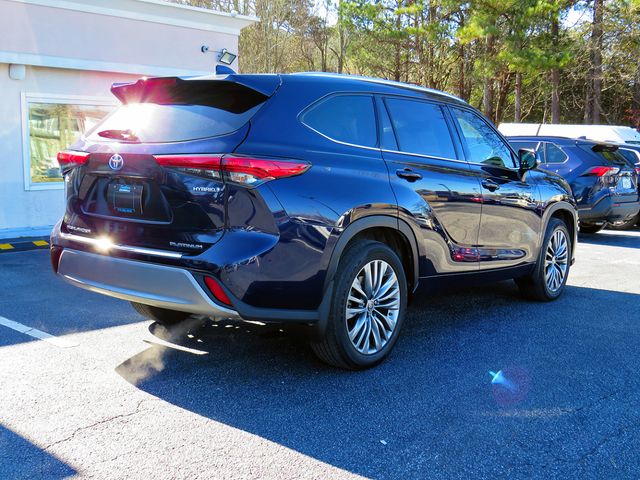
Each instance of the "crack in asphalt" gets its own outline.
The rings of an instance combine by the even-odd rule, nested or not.
[[[56,441],[47,445],[48,446],[43,447],[43,451],[47,451],[55,446],[65,443],[73,439],[77,434],[81,432],[112,421],[133,416],[140,413],[140,408],[143,403],[148,400],[143,399],[139,401],[134,411],[128,413],[116,415],[107,418],[91,424],[76,428],[71,434],[64,438]]]
[[[529,467],[546,468],[555,465],[566,465],[576,463],[580,463],[597,452],[600,448],[632,428],[640,426],[640,420],[627,425],[624,425],[608,433],[585,452],[574,458],[561,457],[554,454],[549,447],[542,449],[543,454],[552,458],[552,461],[534,462],[524,462],[514,465],[514,467]],[[602,402],[610,400],[622,393],[625,393],[626,388],[622,388],[600,397],[583,405],[569,410],[570,414],[574,414],[593,407]],[[521,441],[517,439],[513,439],[516,444],[525,452],[529,453],[529,448]]]

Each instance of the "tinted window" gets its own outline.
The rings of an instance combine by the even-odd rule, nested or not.
[[[624,149],[619,149],[618,152],[628,160],[634,164],[640,162],[640,154],[632,150]]]
[[[517,151],[521,149],[533,150],[535,153],[537,159],[542,163],[544,162],[544,157],[543,159],[544,154],[541,142],[523,141],[510,141],[511,146]]]
[[[567,155],[558,147],[555,144],[546,142],[545,145],[545,163],[564,163],[567,159]]]
[[[602,162],[606,165],[608,162],[623,168],[634,167],[634,163],[629,161],[623,156],[621,154],[617,148],[613,147],[611,148],[598,145],[594,146],[586,145],[579,145],[584,150],[590,152],[598,158],[598,160]]]
[[[259,106],[242,113],[233,113],[212,107],[199,105],[161,105],[149,103],[140,103],[122,106],[93,131],[89,137],[94,140],[116,139],[114,140],[129,139],[145,143],[174,142],[217,136],[233,132],[248,122]],[[127,132],[128,138],[121,138],[122,132]]]
[[[470,111],[457,109],[453,108],[452,111],[461,131],[467,146],[468,162],[499,166],[515,167],[510,150],[504,142],[484,120]]]
[[[243,126],[256,112],[267,97],[251,89],[235,83],[220,81],[180,81],[167,79],[158,80],[125,85],[115,88],[113,93],[126,103],[108,117],[88,135],[93,140],[114,139],[154,143],[159,142],[176,142],[223,135],[233,132]]]
[[[510,141],[509,143],[511,144],[516,151],[520,149],[526,149],[533,150],[537,152],[539,146],[539,142],[517,141]]]
[[[302,122],[331,139],[356,145],[372,147],[377,144],[377,134],[373,98],[366,95],[338,95],[329,98],[311,107],[302,117]]]
[[[402,152],[413,153],[449,159],[455,159],[456,155],[450,133],[441,107],[431,103],[409,100],[390,98],[386,100],[399,148]]]

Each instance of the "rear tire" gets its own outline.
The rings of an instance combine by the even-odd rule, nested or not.
[[[397,254],[384,243],[370,240],[362,240],[355,243],[346,251],[341,259],[334,280],[334,289],[325,332],[323,338],[319,341],[310,343],[312,350],[325,363],[344,369],[356,370],[370,368],[380,363],[389,355],[397,340],[404,319],[407,303],[407,284],[403,265]]]
[[[626,221],[615,224],[610,224],[607,228],[614,230],[626,230],[630,229],[636,225],[636,224],[640,224],[640,214],[639,214]]]
[[[552,301],[558,298],[562,293],[569,275],[571,265],[572,251],[571,238],[564,222],[556,218],[552,218],[549,222],[542,246],[533,272],[526,276],[515,279],[522,295],[526,298],[538,301]]]
[[[187,319],[191,315],[190,313],[171,310],[153,306],[138,303],[134,302],[130,302],[134,309],[141,315],[148,319],[150,319],[164,326],[171,326],[179,323]]]
[[[582,223],[582,221],[579,225],[579,229],[581,233],[592,234],[598,233],[599,232],[605,228],[606,224],[607,223],[600,224],[596,224]]]

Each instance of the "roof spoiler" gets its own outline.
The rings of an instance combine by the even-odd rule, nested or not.
[[[111,93],[123,103],[171,103],[175,102],[180,103],[180,93],[186,91],[182,87],[192,83],[191,87],[201,87],[198,89],[215,88],[218,81],[220,87],[231,84],[235,84],[251,93],[269,97],[273,95],[280,85],[281,80],[279,75],[242,75],[234,74],[204,76],[200,77],[143,77],[134,82],[120,83],[114,83],[111,88]]]
[[[615,145],[607,143],[599,143],[597,144],[592,146],[592,151],[597,152],[614,152],[618,150],[618,145]]]

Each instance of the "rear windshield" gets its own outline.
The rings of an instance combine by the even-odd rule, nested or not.
[[[619,149],[618,152],[622,155],[629,161],[634,164],[640,162],[640,156],[636,154],[636,152],[631,150],[625,149]]]
[[[619,167],[626,168],[633,168],[633,164],[630,162],[623,156],[620,153],[617,149],[613,151],[609,150],[597,150],[599,149],[593,150],[592,146],[586,145],[581,145],[581,149],[582,148],[588,151],[602,159]]]
[[[93,129],[86,137],[93,141],[113,140],[146,143],[177,142],[224,135],[237,130],[249,121],[260,107],[267,97],[244,86],[227,82],[204,82],[194,81],[182,83],[169,89],[165,86],[154,87],[148,84],[143,90],[130,87],[122,98],[126,103]],[[123,93],[113,91],[118,95]]]

